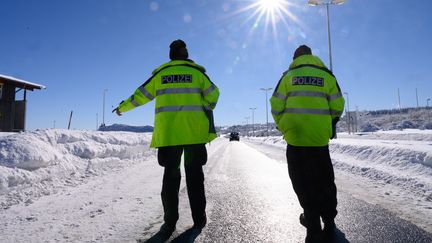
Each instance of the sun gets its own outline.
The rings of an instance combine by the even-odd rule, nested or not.
[[[275,10],[279,10],[285,7],[284,6],[283,3],[285,2],[282,0],[258,0],[258,4],[259,8],[263,11],[274,12]]]
[[[298,7],[292,3],[292,0],[244,0],[250,3],[233,13],[233,15],[237,15],[244,14],[249,15],[244,19],[243,24],[251,21],[253,22],[250,33],[254,32],[259,26],[264,26],[265,35],[270,28],[274,38],[276,39],[278,35],[277,25],[283,24],[287,30],[291,28],[292,23],[300,25],[301,23],[297,17],[291,11],[293,7]]]

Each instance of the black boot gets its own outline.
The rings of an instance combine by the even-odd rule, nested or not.
[[[305,243],[321,243],[323,238],[321,226],[320,219],[319,217],[311,217],[309,214],[309,219],[305,214],[301,213],[299,218],[300,222],[303,226],[307,228],[307,232],[305,240]]]
[[[300,224],[304,226],[305,227],[307,227],[306,219],[305,218],[304,213],[301,213],[299,217]]]
[[[175,224],[170,224],[164,223],[161,227],[159,231],[149,239],[146,241],[144,242],[147,243],[163,243],[167,241],[171,236],[175,230]]]
[[[175,225],[164,223],[161,227],[159,231],[160,232],[166,235],[172,236],[171,235],[175,230],[176,229]]]
[[[198,222],[194,222],[193,228],[198,229],[202,229],[206,226],[207,220],[206,215],[205,213],[202,220]]]
[[[175,225],[170,224],[166,223],[164,223],[161,227],[158,233],[156,234],[160,237],[157,238],[162,242],[168,240],[175,230],[176,229]]]
[[[323,239],[322,231],[319,229],[307,229],[307,234],[305,239],[305,243],[322,243]]]
[[[324,242],[331,242],[335,239],[336,233],[336,226],[334,220],[329,220],[324,222],[323,236]]]

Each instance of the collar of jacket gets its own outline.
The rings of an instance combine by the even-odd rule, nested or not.
[[[157,73],[160,70],[169,66],[179,66],[177,65],[191,66],[201,70],[203,72],[205,72],[206,71],[204,67],[197,64],[192,61],[193,60],[188,59],[186,60],[173,60],[164,64],[163,64],[154,70],[152,73],[153,74]]]
[[[312,55],[303,55],[298,57],[290,64],[289,69],[289,70],[298,66],[307,64],[308,65],[313,65],[315,66],[327,68],[321,60],[321,59],[316,56]]]

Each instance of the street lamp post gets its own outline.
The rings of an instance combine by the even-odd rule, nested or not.
[[[260,88],[260,90],[265,91],[265,96],[266,94],[265,98],[266,108],[266,132],[268,138],[269,135],[268,119],[268,100],[267,102],[268,96],[268,91],[272,90],[272,88]]]
[[[324,5],[326,6],[327,22],[328,42],[329,54],[329,58],[330,70],[333,71],[332,58],[331,40],[330,21],[329,9],[329,5],[340,5],[344,3],[346,1],[344,0],[326,0],[328,1],[320,0],[309,0],[308,3],[309,5],[314,6]]]
[[[100,125],[105,126],[105,98],[106,92],[109,90],[105,89],[103,91],[103,109],[102,124]]]
[[[251,109],[252,113],[252,129],[253,133],[252,136],[254,136],[254,110],[258,109],[255,107],[251,108],[248,109]]]
[[[350,116],[349,112],[350,114],[349,103],[349,96],[348,92],[344,92],[345,96],[346,94],[347,100],[347,104],[346,113],[348,128],[348,132],[350,135],[351,131],[351,124],[350,120],[351,120]]]

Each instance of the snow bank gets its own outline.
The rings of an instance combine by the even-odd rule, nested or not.
[[[136,132],[140,133],[147,132],[153,132],[153,127],[151,126],[133,126],[121,124],[112,124],[114,125],[103,126],[99,127],[98,131],[119,131]]]
[[[149,156],[154,156],[154,150],[149,149],[151,134],[143,134],[124,132],[101,132],[51,129],[0,136],[0,207],[8,207],[13,204],[33,197],[52,193],[59,187],[80,183],[89,177],[108,171],[119,169]]]
[[[330,147],[335,168],[346,172],[370,179],[370,180],[392,185],[400,189],[405,193],[413,195],[414,194],[424,200],[432,202],[432,145],[426,143],[421,141],[386,141],[350,139],[342,138],[332,142]]]
[[[389,140],[400,140],[423,141],[432,141],[432,130],[407,129],[402,130],[392,130],[386,131],[366,132],[353,134],[349,135],[347,132],[342,133],[338,133],[338,138],[351,138],[366,139]]]

